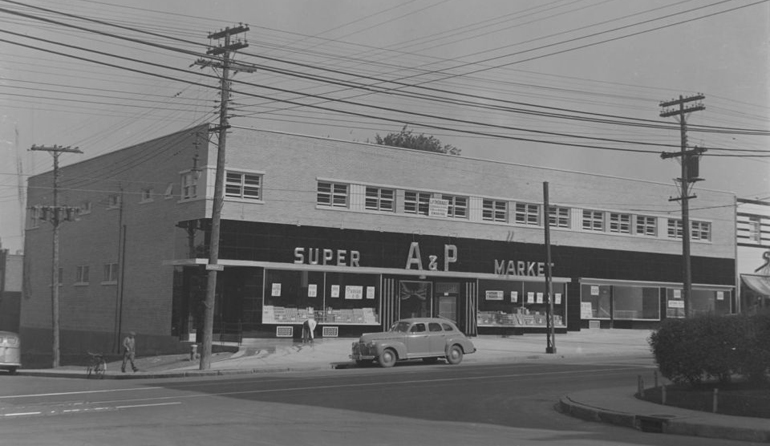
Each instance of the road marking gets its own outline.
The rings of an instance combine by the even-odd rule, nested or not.
[[[26,412],[22,413],[13,413],[3,415],[6,417],[18,416],[33,415],[38,415],[42,413],[43,412]]]
[[[53,393],[20,395],[0,396],[0,399],[10,399],[23,398],[40,397],[57,396],[74,395],[85,394],[108,393],[128,391],[151,390],[155,390],[163,388],[161,387],[140,387],[138,388],[115,389],[95,390],[83,391],[65,392]]]
[[[136,408],[143,407],[163,406],[172,405],[177,405],[182,403],[180,402],[170,402],[166,403],[161,403],[147,404],[135,405],[121,406],[117,406],[116,409]]]

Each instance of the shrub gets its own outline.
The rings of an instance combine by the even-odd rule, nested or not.
[[[661,374],[676,384],[698,385],[708,378],[728,382],[734,374],[740,374],[755,382],[763,381],[770,366],[770,315],[746,316],[717,316],[709,315],[686,319],[672,319],[664,321],[658,330],[652,334],[649,341]]]

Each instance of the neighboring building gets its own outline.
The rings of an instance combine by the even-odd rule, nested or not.
[[[545,330],[545,270],[544,221],[550,221],[555,320],[558,331],[577,330],[596,324],[618,328],[651,327],[668,317],[682,317],[681,218],[654,210],[674,207],[667,201],[676,189],[671,185],[313,137],[235,128],[228,137],[225,195],[219,260],[225,269],[219,275],[215,312],[215,331],[238,325],[246,336],[292,336],[311,310],[320,324],[322,336],[351,336],[387,328],[396,318],[412,316],[441,316],[454,320],[468,335]],[[60,204],[81,207],[79,220],[61,225],[61,320],[63,349],[116,348],[121,333],[134,330],[146,349],[168,350],[199,328],[203,300],[216,159],[216,145],[208,142],[208,127],[200,126],[61,168]],[[693,311],[732,313],[736,274],[735,195],[701,189],[691,212]],[[22,330],[43,339],[50,330],[50,277],[51,227],[32,211],[25,246],[32,288],[22,308]],[[51,172],[29,179],[29,206],[51,205]],[[551,210],[543,210],[543,182],[549,182]]]
[[[0,244],[0,331],[9,331],[18,333],[19,329],[23,273],[23,255],[19,254],[10,254],[7,249],[2,249]]]
[[[758,200],[737,199],[737,259],[740,284],[740,312],[751,314],[763,309],[770,309],[770,202]]]

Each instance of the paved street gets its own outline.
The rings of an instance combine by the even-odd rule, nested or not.
[[[0,435],[5,444],[22,445],[56,444],[61,445],[205,445],[216,444],[299,445],[417,444],[466,445],[478,444],[665,445],[718,445],[747,443],[646,433],[604,424],[586,422],[557,413],[553,408],[560,396],[571,391],[597,389],[607,386],[633,385],[638,374],[651,372],[649,356],[617,356],[603,359],[576,358],[543,362],[480,364],[464,364],[456,368],[445,365],[404,364],[388,370],[375,367],[211,378],[128,381],[105,380],[101,381],[18,376],[0,379]]]

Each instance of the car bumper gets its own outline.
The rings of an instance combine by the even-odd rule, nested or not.
[[[349,357],[354,360],[358,361],[367,360],[374,360],[376,356],[372,355],[356,354],[351,354]]]

